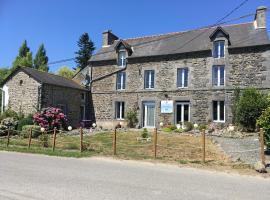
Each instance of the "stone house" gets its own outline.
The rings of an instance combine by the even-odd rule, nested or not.
[[[11,73],[5,80],[1,85],[2,89],[2,110],[9,108],[14,111],[24,113],[25,115],[32,114],[43,108],[50,106],[61,108],[66,115],[69,121],[68,123],[73,126],[79,126],[80,121],[85,119],[85,113],[87,102],[88,90],[84,87],[72,80],[63,77],[48,73],[39,71],[31,68],[23,67],[19,67]]]
[[[195,123],[206,123],[210,121],[223,124],[232,123],[232,108],[235,88],[254,87],[258,89],[268,91],[270,87],[270,42],[267,34],[266,23],[266,7],[258,7],[254,21],[245,23],[220,26],[166,34],[126,39],[121,39],[110,31],[104,31],[103,36],[103,47],[89,60],[89,66],[80,71],[74,78],[77,82],[90,86],[88,113],[91,120],[96,121],[98,126],[110,128],[121,122],[125,125],[126,113],[131,109],[136,109],[139,127],[159,127],[160,122],[167,124],[176,124],[188,121]]]

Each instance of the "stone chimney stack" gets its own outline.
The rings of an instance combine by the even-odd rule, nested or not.
[[[112,45],[114,41],[118,39],[118,38],[117,36],[113,34],[111,30],[107,30],[102,33],[102,38],[103,42],[102,43],[102,47],[106,47],[111,45],[111,43]]]
[[[254,23],[255,30],[256,29],[266,28],[266,15],[267,7],[263,6],[261,6],[256,9],[256,13]]]

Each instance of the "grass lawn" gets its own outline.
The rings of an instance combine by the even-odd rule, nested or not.
[[[85,135],[83,138],[84,150],[81,154],[80,150],[80,136],[61,135],[57,135],[55,151],[52,151],[52,135],[49,135],[48,143],[48,147],[44,148],[38,139],[32,139],[31,148],[28,150],[28,139],[17,136],[11,137],[8,149],[6,146],[6,139],[0,139],[0,149],[5,150],[36,153],[41,153],[49,155],[55,155],[73,157],[84,157],[96,155],[109,156],[113,156],[112,142],[113,138],[113,133],[100,133],[90,136]],[[201,137],[198,137],[180,134],[158,133],[157,159],[161,161],[174,161],[182,164],[189,163],[201,163],[202,158]],[[125,159],[133,159],[137,160],[146,159],[154,159],[154,151],[153,142],[137,141],[137,138],[141,136],[141,132],[117,132],[117,157]],[[207,163],[225,163],[226,157],[220,151],[215,144],[213,144],[210,139],[206,139],[206,159]]]

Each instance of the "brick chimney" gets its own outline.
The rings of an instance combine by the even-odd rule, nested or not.
[[[256,13],[254,23],[255,30],[256,29],[266,28],[266,13],[267,7],[263,6],[261,6],[256,9]]]
[[[106,47],[111,45],[111,43],[112,45],[114,41],[118,39],[118,38],[117,36],[113,34],[111,30],[107,30],[102,33],[102,38],[103,42],[102,43],[102,47]]]

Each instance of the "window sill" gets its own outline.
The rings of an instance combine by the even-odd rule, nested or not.
[[[144,88],[144,90],[154,90],[156,88]]]
[[[188,87],[177,87],[177,89],[188,89]]]
[[[214,123],[225,123],[225,119],[224,121],[217,120],[213,120]]]
[[[117,118],[114,120],[120,121],[124,121],[126,119],[123,118],[119,119],[121,118]]]

